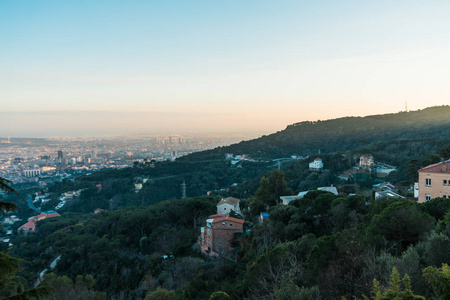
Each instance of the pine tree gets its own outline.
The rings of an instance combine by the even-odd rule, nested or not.
[[[405,274],[402,281],[400,279],[400,275],[396,267],[393,267],[390,279],[389,287],[385,288],[382,287],[379,282],[375,278],[374,281],[373,292],[374,296],[373,300],[390,300],[394,299],[399,300],[403,300],[426,299],[422,296],[416,295],[412,292],[409,275]],[[401,282],[403,283],[404,288],[402,290]],[[369,299],[366,296],[365,299]]]

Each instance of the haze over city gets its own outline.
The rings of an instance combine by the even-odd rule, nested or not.
[[[450,3],[443,1],[412,2],[408,1],[313,1],[133,1],[133,5],[122,1],[1,1],[0,6],[0,85],[1,121],[0,136],[23,137],[115,135],[133,133],[223,133],[228,132],[269,133],[283,129],[289,124],[301,121],[398,112],[406,108],[416,110],[431,106],[448,104],[450,88],[447,83],[450,73],[450,32],[443,28],[450,28]]]

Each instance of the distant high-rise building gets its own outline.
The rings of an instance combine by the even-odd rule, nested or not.
[[[91,153],[91,159],[96,159],[97,157],[97,151],[96,150],[92,150]]]
[[[64,156],[64,154],[62,150],[59,150],[58,153],[58,160],[61,161],[63,160]]]
[[[173,144],[173,137],[171,136],[170,135],[169,140],[170,144]]]

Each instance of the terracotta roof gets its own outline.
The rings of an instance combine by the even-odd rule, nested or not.
[[[48,218],[54,217],[58,217],[61,215],[59,214],[58,213],[53,211],[48,211],[50,212],[45,212],[40,214],[40,215],[36,216],[38,217],[38,221]]]
[[[209,219],[213,219],[213,221],[212,223],[222,222],[226,220],[229,221],[237,223],[244,224],[245,220],[239,219],[222,214],[217,214],[209,216]]]
[[[417,171],[420,172],[441,173],[450,173],[450,160],[449,160],[435,164],[427,166]]]
[[[60,217],[60,214],[55,212],[53,213],[51,213],[47,214],[47,218],[56,217]]]
[[[213,219],[217,217],[227,216],[224,214],[213,214],[215,215],[210,215],[209,218],[211,219]]]
[[[235,206],[239,204],[240,201],[241,200],[236,198],[230,197],[223,199],[216,205],[218,206],[224,204],[229,204]]]
[[[36,224],[34,220],[32,221],[30,221],[19,227],[18,230],[27,229],[31,229],[29,230],[34,231],[36,226]]]

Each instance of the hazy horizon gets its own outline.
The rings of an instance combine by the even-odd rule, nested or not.
[[[127,111],[123,112],[99,111],[36,111],[14,112],[0,112],[0,116],[6,126],[0,129],[0,138],[45,138],[58,136],[77,137],[96,137],[130,135],[143,135],[197,134],[201,135],[216,134],[241,134],[251,138],[273,133],[284,129],[289,125],[304,121],[321,121],[345,117],[362,117],[383,114],[392,114],[404,111],[400,110],[385,113],[362,115],[346,115],[329,118],[315,118],[298,120],[285,124],[278,128],[270,127],[271,123],[265,128],[248,126],[242,131],[238,122],[235,126],[224,126],[219,129],[211,129],[203,127],[204,122],[219,122],[221,118],[228,119],[233,116],[235,120],[243,122],[242,118],[249,118],[244,115],[215,114],[204,116],[200,114],[188,113],[156,112],[135,112]],[[16,124],[20,122],[25,122],[30,126],[24,129],[14,128],[12,124]]]

